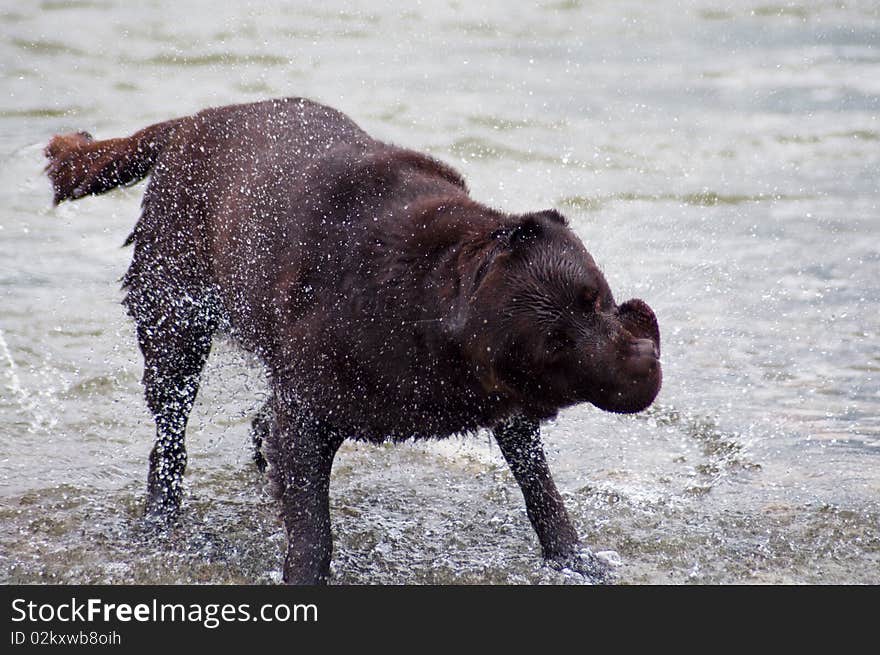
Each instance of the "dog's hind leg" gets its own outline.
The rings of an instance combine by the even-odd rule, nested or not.
[[[274,415],[271,401],[267,401],[256,413],[252,419],[250,432],[253,446],[253,460],[258,469],[261,473],[265,472],[267,467],[267,462],[263,452],[263,445],[267,443],[273,427]]]
[[[149,458],[148,487],[146,510],[147,515],[168,518],[173,517],[181,505],[183,476],[187,462],[185,431],[189,415],[195,400],[203,367],[209,354],[216,324],[206,304],[197,302],[189,295],[160,294],[153,286],[148,294],[137,293],[134,289],[129,292],[128,306],[137,323],[137,336],[144,359],[143,381],[147,403],[156,423],[156,441]],[[161,298],[164,302],[153,302]]]

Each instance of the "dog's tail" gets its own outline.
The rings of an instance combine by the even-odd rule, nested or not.
[[[87,131],[54,136],[44,150],[44,154],[49,160],[45,170],[52,183],[54,194],[54,205],[69,199],[73,200],[92,194],[100,194],[119,186],[133,184],[147,175],[182,119],[176,119],[149,126],[129,137],[96,141]]]

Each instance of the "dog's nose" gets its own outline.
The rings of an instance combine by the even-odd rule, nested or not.
[[[631,356],[642,358],[645,357],[651,357],[655,359],[659,359],[659,351],[653,340],[649,339],[637,339],[630,344],[630,352]]]

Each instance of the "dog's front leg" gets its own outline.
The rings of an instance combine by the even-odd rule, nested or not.
[[[270,473],[276,482],[280,498],[282,515],[288,538],[288,544],[284,563],[283,580],[289,584],[323,584],[328,580],[332,551],[332,542],[329,506],[329,480],[334,456],[343,439],[339,437],[327,426],[309,415],[308,411],[296,404],[277,401],[273,403],[275,414],[268,454],[271,467]]]
[[[590,582],[607,582],[611,571],[606,564],[581,545],[576,531],[566,511],[562,497],[556,487],[547,463],[540,437],[540,426],[538,421],[516,416],[493,428],[494,436],[524,496],[528,516],[541,544],[543,556],[553,568],[573,570],[585,576]]]

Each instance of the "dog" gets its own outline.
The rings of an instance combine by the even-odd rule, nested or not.
[[[300,97],[220,107],[150,126],[126,138],[95,140],[86,132],[54,136],[45,150],[56,204],[132,184],[150,174],[140,217],[125,245],[133,245],[133,260],[123,280],[124,303],[135,324],[144,362],[145,397],[156,424],[156,442],[150,454],[146,510],[150,516],[172,517],[179,511],[186,462],[185,429],[214,336],[221,332],[265,363],[272,394],[252,424],[258,464],[267,464],[288,537],[283,573],[286,583],[317,584],[328,580],[332,550],[328,487],[334,454],[345,438],[374,442],[433,439],[490,428],[519,486],[545,559],[603,581],[607,567],[582,547],[553,480],[541,444],[540,425],[566,407],[587,402],[609,412],[634,413],[651,405],[662,383],[659,324],[651,308],[639,298],[617,304],[601,271],[561,214],[554,210],[507,214],[473,200],[460,173],[433,157],[373,139],[342,112]]]

